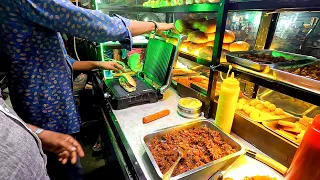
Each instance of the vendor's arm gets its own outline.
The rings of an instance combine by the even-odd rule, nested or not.
[[[21,0],[17,1],[21,16],[27,20],[45,27],[53,31],[62,32],[69,35],[88,39],[89,40],[99,42],[105,42],[110,40],[121,42],[127,49],[131,49],[132,43],[131,31],[133,36],[150,31],[154,29],[154,24],[151,22],[136,22],[117,16],[111,17],[100,11],[81,8],[74,5],[68,0]],[[168,25],[160,23],[158,28],[161,30],[169,29],[173,28],[173,25]]]
[[[78,61],[74,59],[68,55],[66,59],[71,64],[74,71],[90,71],[94,69],[98,69],[100,68],[106,70],[113,70],[117,72],[124,71],[123,67],[116,62],[112,62],[94,61]]]
[[[94,61],[77,61],[73,63],[73,70],[78,71],[91,71],[91,70],[100,68],[106,70],[113,70],[117,72],[124,71],[123,67],[116,62],[112,62]]]

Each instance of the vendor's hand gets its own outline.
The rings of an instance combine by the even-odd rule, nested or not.
[[[72,136],[55,132],[46,130],[45,130],[39,134],[39,137],[42,143],[43,149],[46,151],[52,152],[56,154],[57,154],[59,159],[63,156],[64,161],[61,163],[65,163],[70,159],[72,164],[76,164],[77,156],[82,157],[84,157],[84,153],[82,148],[78,141],[73,138]]]
[[[158,31],[163,31],[167,30],[174,29],[174,24],[172,23],[157,23],[158,29]]]
[[[101,66],[102,69],[109,70],[113,70],[117,72],[123,71],[121,72],[124,72],[125,71],[123,67],[119,64],[116,62],[101,62],[100,66]]]

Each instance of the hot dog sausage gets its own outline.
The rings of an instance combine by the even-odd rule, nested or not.
[[[143,117],[143,123],[145,124],[156,120],[165,116],[169,115],[170,113],[171,112],[167,109],[162,111],[161,111],[151,115]]]

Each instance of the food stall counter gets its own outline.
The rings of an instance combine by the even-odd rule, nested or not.
[[[122,142],[126,150],[125,154],[129,155],[131,162],[134,166],[135,171],[141,171],[134,175],[140,179],[160,179],[150,160],[142,144],[142,137],[147,134],[154,131],[173,126],[193,121],[195,121],[191,119],[187,119],[182,117],[178,115],[177,110],[178,102],[180,98],[175,91],[170,87],[165,93],[163,99],[155,103],[147,104],[136,106],[121,110],[112,110],[110,109],[109,113],[112,114],[111,123],[115,124],[116,130],[119,135]],[[170,114],[167,116],[147,124],[143,124],[142,118],[160,111],[166,109],[170,110]],[[246,149],[249,149],[261,154],[263,153],[236,135],[232,133],[232,137],[242,144]],[[249,160],[245,160],[241,163],[249,167],[256,166],[251,163],[258,163],[257,161]],[[269,175],[277,178],[278,179],[282,179],[282,176],[269,168],[269,172],[274,172]],[[248,163],[252,165],[248,166]],[[261,171],[255,171],[258,173]]]

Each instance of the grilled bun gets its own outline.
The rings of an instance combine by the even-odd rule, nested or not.
[[[128,74],[122,74],[122,76],[126,78],[128,82],[131,86],[136,87],[136,81]]]
[[[208,38],[206,34],[200,31],[197,30],[192,32],[188,35],[188,40],[194,43],[199,43],[197,44],[204,43],[208,42]]]
[[[248,51],[250,48],[250,46],[247,42],[243,41],[236,41],[238,42],[234,42],[230,44],[229,50],[230,52],[241,51]]]
[[[135,82],[132,78],[133,82],[130,80],[131,82],[130,84],[129,82],[126,78],[127,78],[129,77],[122,76],[119,78],[119,84],[128,92],[132,92],[136,90],[136,86],[132,86],[135,85],[137,84]],[[134,84],[132,85],[131,84],[132,82]]]

